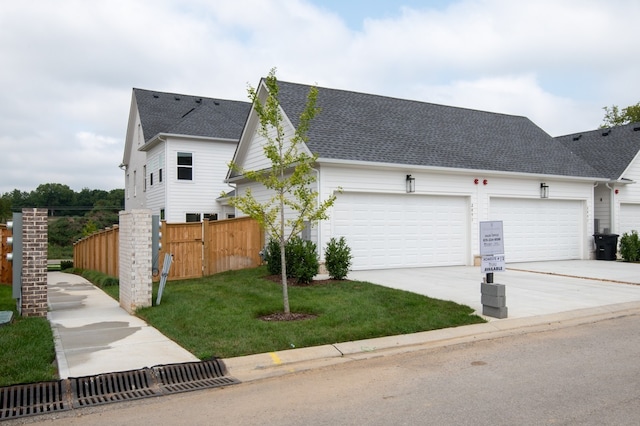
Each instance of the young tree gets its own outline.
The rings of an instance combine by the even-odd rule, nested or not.
[[[263,170],[246,170],[231,161],[230,168],[252,181],[258,182],[270,190],[271,198],[262,203],[255,199],[249,187],[244,193],[230,199],[230,204],[259,222],[269,235],[279,242],[280,250],[284,314],[290,314],[287,280],[285,246],[292,237],[301,233],[307,221],[313,224],[328,218],[327,211],[335,202],[335,194],[322,202],[318,201],[318,194],[313,185],[316,179],[312,169],[318,155],[306,153],[305,144],[308,139],[307,134],[311,121],[319,112],[316,102],[318,92],[316,87],[312,87],[307,96],[307,101],[293,136],[287,138],[283,124],[284,120],[278,97],[278,86],[274,68],[264,80],[267,91],[266,99],[261,100],[257,89],[249,87],[248,93],[259,121],[258,134],[265,138],[264,154],[271,164],[270,168]],[[287,208],[293,215],[284,215]]]
[[[617,106],[613,105],[609,107],[604,106],[605,114],[601,128],[605,128],[623,125],[631,123],[640,122],[640,102],[621,109]]]

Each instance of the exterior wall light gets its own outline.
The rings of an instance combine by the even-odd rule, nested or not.
[[[414,178],[409,174],[407,175],[406,176],[406,192],[409,193],[414,193],[415,191],[415,178]]]
[[[545,199],[549,197],[549,186],[545,183],[541,183],[540,186],[540,198],[545,198]]]

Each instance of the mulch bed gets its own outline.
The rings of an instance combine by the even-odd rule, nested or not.
[[[317,317],[317,315],[301,313],[289,313],[287,314],[283,312],[278,312],[280,313],[275,313],[263,316],[258,318],[264,321],[295,321],[311,319]]]

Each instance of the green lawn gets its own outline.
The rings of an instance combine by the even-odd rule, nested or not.
[[[298,321],[263,321],[258,317],[282,311],[282,293],[280,284],[266,279],[266,268],[257,268],[219,274],[199,279],[167,282],[160,305],[139,310],[136,314],[201,359],[206,359],[214,356],[223,358],[370,338],[430,330],[483,322],[469,307],[363,282],[344,281],[289,288],[291,312],[314,314],[315,318]],[[0,386],[52,380],[56,379],[53,337],[47,320],[43,318],[21,318],[15,315],[14,322],[0,328]],[[86,270],[83,276],[101,287],[117,300],[119,291],[117,279]],[[11,286],[0,285],[0,310],[15,310],[15,302],[11,296]],[[158,285],[154,284],[153,300],[155,305]]]
[[[266,274],[265,268],[238,271],[232,271],[200,279],[168,282],[160,305],[138,310],[137,315],[201,359],[206,359],[213,356],[224,358],[259,353],[416,332],[484,322],[482,318],[472,314],[471,308],[453,303],[363,282],[342,281],[302,287],[289,287],[291,312],[313,314],[316,318],[299,321],[263,321],[258,317],[283,310],[281,285],[263,278]],[[117,297],[117,285],[104,288]],[[154,288],[153,301],[155,305],[157,284]]]
[[[16,312],[16,303],[12,296],[12,286],[1,284],[0,289],[0,311],[14,311],[14,319],[12,323],[0,327],[0,387],[14,384],[47,381],[56,379],[56,369],[54,364],[55,354],[52,331],[46,318],[23,318],[18,316]]]

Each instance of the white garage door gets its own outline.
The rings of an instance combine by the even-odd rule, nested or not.
[[[561,260],[580,259],[582,251],[584,210],[582,202],[568,200],[492,198],[490,212],[491,220],[502,220],[505,244],[505,262],[521,262],[551,260]]]
[[[640,234],[640,204],[624,204],[620,203],[620,228],[617,233],[621,236],[625,233],[629,233],[630,234],[632,230],[637,230]]]
[[[353,270],[454,265],[465,265],[468,257],[468,200],[463,197],[429,196],[410,194],[380,194],[344,193],[337,197],[332,216],[333,229],[332,236],[337,237],[344,236],[353,254]]]

